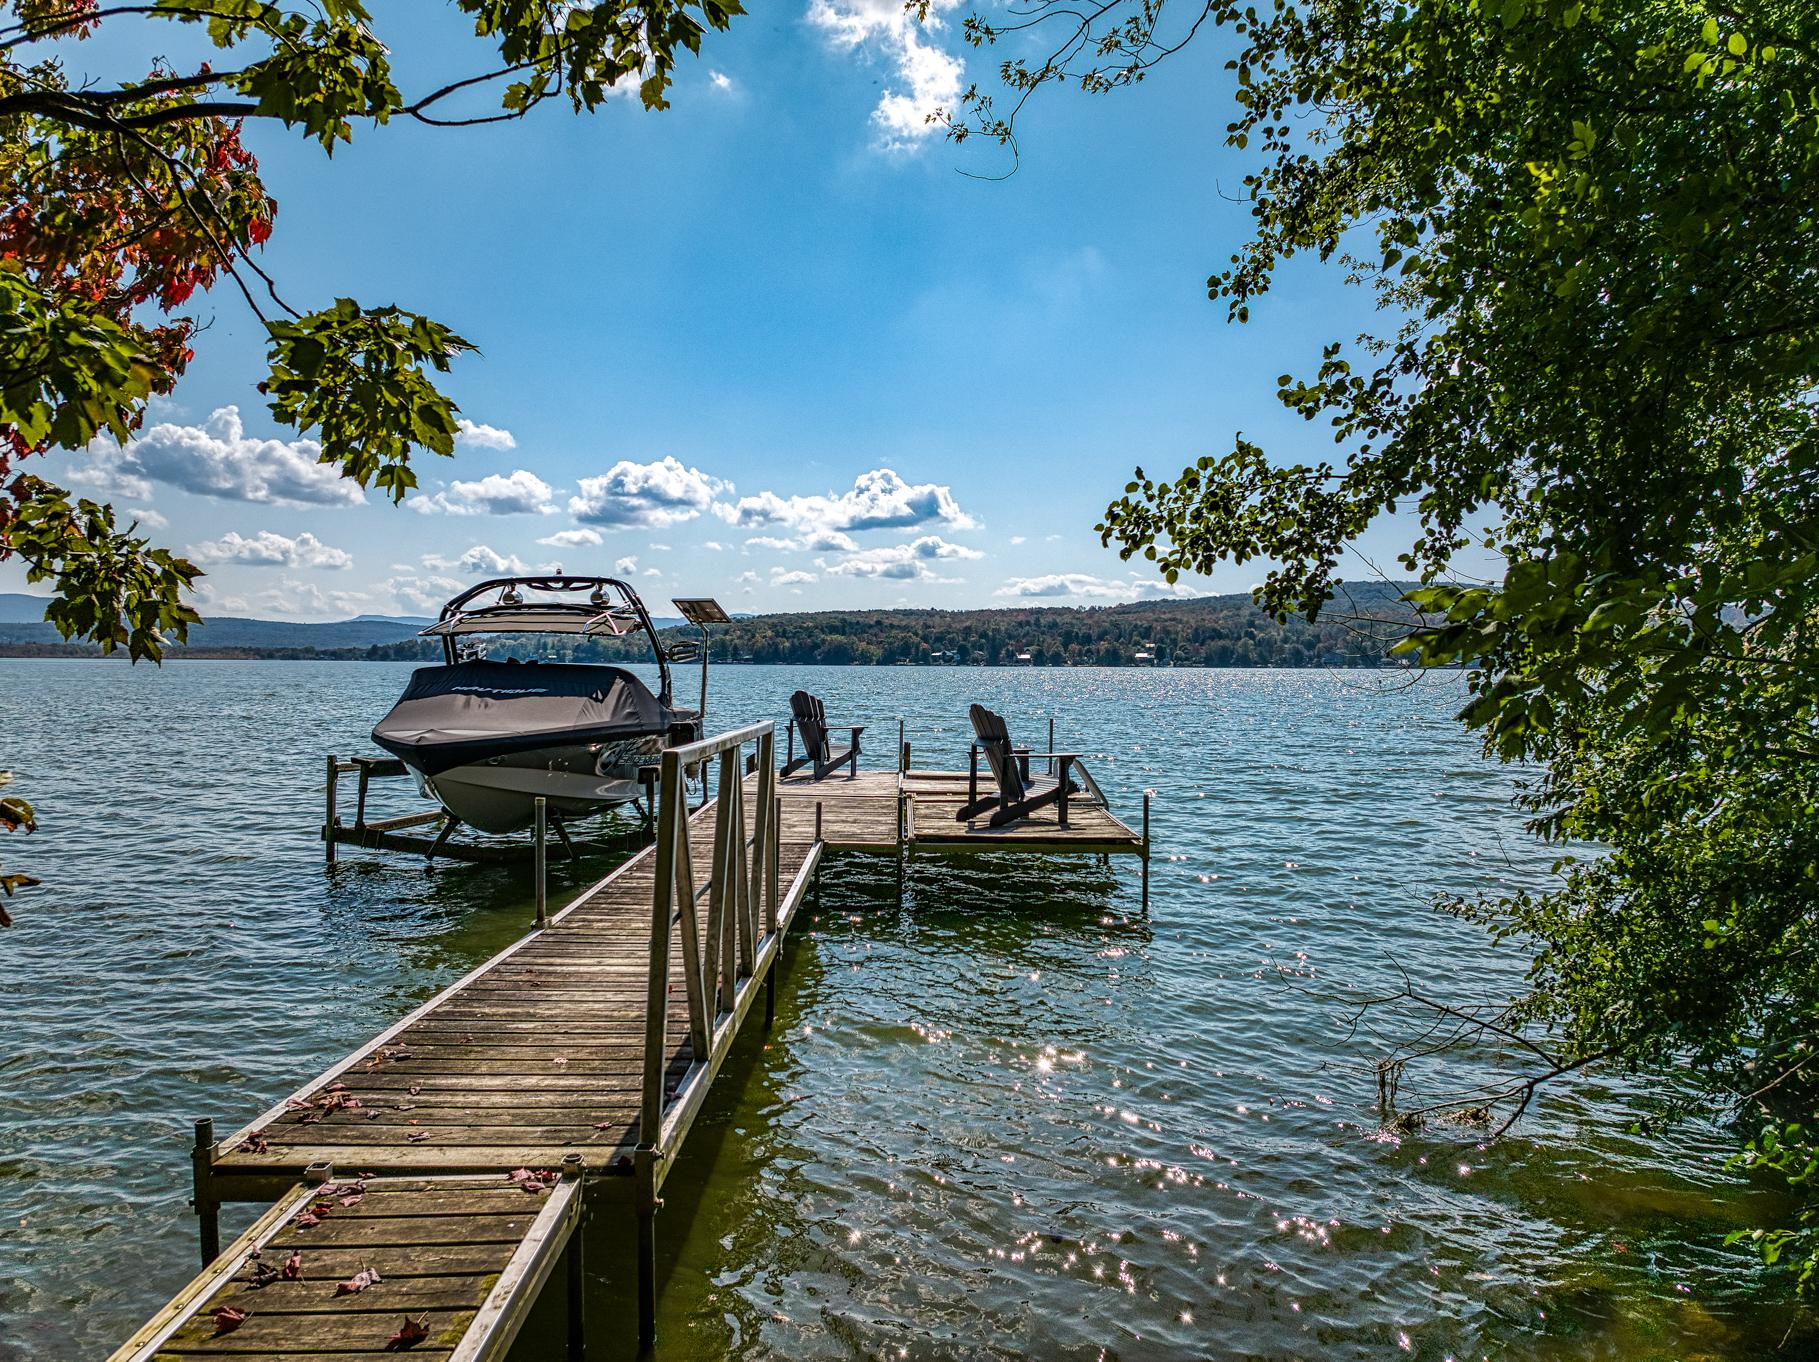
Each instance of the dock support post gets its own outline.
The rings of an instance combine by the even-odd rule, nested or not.
[[[540,928],[547,925],[547,903],[546,880],[547,858],[547,801],[545,796],[536,796],[534,803],[534,822],[535,826],[534,861],[536,925]]]
[[[1047,750],[1051,754],[1048,759],[1048,773],[1052,776],[1056,774],[1056,758],[1052,755],[1055,751],[1055,720],[1052,714],[1048,717],[1048,739]]]
[[[652,1151],[641,1150],[637,1153],[641,1164],[639,1173],[640,1189],[636,1211],[637,1229],[636,1235],[638,1315],[638,1342],[641,1350],[649,1349],[655,1344],[657,1299],[655,1221],[657,1198],[644,1185],[654,1180],[654,1160]]]
[[[1143,912],[1147,915],[1149,906],[1150,858],[1151,846],[1150,820],[1151,791],[1145,790],[1143,800],[1141,875],[1141,896]]]
[[[332,753],[327,758],[324,836],[327,864],[333,866],[336,861],[336,848],[335,831],[338,821],[337,808],[338,758]]]
[[[199,1220],[199,1241],[201,1262],[206,1268],[220,1256],[219,1203],[211,1195],[211,1167],[215,1149],[213,1119],[203,1118],[194,1122],[194,1144],[192,1152],[193,1176],[193,1203]]]
[[[588,1362],[588,1259],[584,1245],[588,1239],[588,1217],[584,1203],[580,1220],[569,1238],[568,1247],[562,1251],[564,1267],[568,1267],[568,1362]],[[562,1171],[572,1177],[581,1177],[584,1169],[577,1155],[564,1155]]]

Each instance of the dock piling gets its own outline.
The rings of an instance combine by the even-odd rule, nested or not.
[[[546,881],[547,859],[547,799],[543,796],[537,796],[534,802],[535,813],[534,864],[536,924],[540,928],[547,925],[547,888]]]
[[[325,814],[324,839],[326,850],[326,863],[331,866],[336,862],[336,841],[334,830],[338,824],[337,803],[338,769],[338,758],[331,752],[326,761]]]
[[[1151,802],[1153,791],[1145,789],[1143,799],[1141,870],[1141,899],[1143,910],[1147,916],[1149,906],[1150,860],[1151,843],[1150,818]]]
[[[213,1199],[210,1172],[216,1146],[212,1117],[195,1120],[192,1156],[194,1193],[193,1202],[198,1218],[200,1258],[205,1268],[220,1256],[219,1202]]]

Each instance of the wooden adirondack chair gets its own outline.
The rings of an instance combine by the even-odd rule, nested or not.
[[[965,822],[990,809],[989,827],[1003,826],[1052,803],[1057,806],[1058,826],[1068,827],[1068,795],[1074,790],[1070,769],[1080,754],[1066,753],[1033,753],[1027,749],[1013,746],[1004,718],[975,703],[969,711],[977,739],[971,748],[968,801],[956,814],[957,821]],[[998,795],[979,795],[979,757],[983,753],[999,791]],[[1058,764],[1055,777],[1031,777],[1031,758],[1051,759]]]
[[[836,749],[831,746],[824,704],[819,698],[799,689],[791,698],[792,718],[788,727],[787,759],[781,773],[786,776],[803,767],[812,767],[814,780],[819,780],[844,765],[850,768],[849,777],[857,775],[857,759],[861,753],[862,726],[850,726],[850,746]],[[795,735],[801,733],[803,753],[799,758],[795,754]]]

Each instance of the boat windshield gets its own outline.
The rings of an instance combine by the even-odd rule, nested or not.
[[[616,579],[562,576],[495,579],[483,582],[445,605],[437,622],[422,631],[422,636],[442,638],[447,663],[482,659],[598,663],[655,662],[661,679],[660,697],[667,706],[671,690],[668,668],[652,622],[634,588]]]

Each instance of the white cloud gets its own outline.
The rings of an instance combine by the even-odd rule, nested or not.
[[[802,547],[850,552],[856,547],[846,532],[893,528],[918,528],[938,524],[955,530],[977,528],[977,522],[960,508],[949,486],[930,483],[910,484],[892,469],[875,469],[859,476],[850,490],[838,494],[783,497],[769,490],[729,503],[715,503],[715,513],[730,524],[747,529],[779,524],[799,533]]]
[[[1026,542],[1026,536],[1020,535],[1015,535],[1010,538],[1010,544],[1014,546],[1021,545]]]
[[[597,531],[585,527],[560,531],[536,541],[541,545],[563,548],[570,547],[598,546],[604,543],[604,537]]]
[[[620,527],[662,527],[693,519],[707,509],[716,495],[733,491],[731,484],[684,465],[671,455],[645,465],[622,459],[604,475],[579,480],[578,495],[571,499],[568,507],[577,520],[587,524]]]
[[[703,542],[702,547],[705,549],[718,552],[726,550],[727,546],[719,541],[709,540]]]
[[[463,446],[484,449],[508,451],[516,448],[517,442],[511,432],[502,428],[476,423],[466,418],[458,418],[456,444]]]
[[[985,557],[980,551],[946,541],[936,536],[925,536],[908,543],[862,550],[848,555],[828,568],[831,573],[871,578],[942,581],[928,566],[934,561],[975,560]]]
[[[998,597],[1051,599],[1056,598],[1128,600],[1162,598],[1190,598],[1201,594],[1185,583],[1169,584],[1158,579],[1136,578],[1122,581],[1081,573],[1062,573],[1011,579],[993,593]]]
[[[363,504],[366,496],[358,485],[340,476],[336,466],[321,463],[319,442],[305,438],[288,441],[247,436],[237,406],[222,406],[200,425],[159,424],[144,431],[123,449],[101,439],[91,443],[82,462],[62,472],[69,481],[129,499],[149,498],[155,482],[199,495],[254,503],[301,507]]]
[[[371,603],[364,593],[325,590],[313,583],[284,577],[277,585],[258,593],[250,598],[230,598],[234,608],[244,609],[257,616],[290,620],[339,619],[363,612]]]
[[[780,568],[772,568],[771,582],[772,586],[785,586],[812,583],[818,579],[815,573],[799,570],[787,570]]]
[[[953,112],[961,94],[964,62],[929,40],[930,32],[944,28],[942,15],[955,9],[961,0],[931,0],[925,22],[919,22],[901,0],[810,0],[808,22],[824,31],[834,46],[884,60],[893,68],[897,83],[883,92],[871,117],[882,148],[901,151],[913,148],[940,128],[927,120],[938,108]]]
[[[131,519],[137,521],[141,529],[161,529],[169,527],[169,520],[153,508],[129,508],[128,513]]]
[[[735,82],[726,74],[718,70],[709,69],[709,77],[712,87],[719,92],[730,93],[735,89]]]
[[[627,556],[617,560],[614,565],[614,573],[620,576],[629,576],[637,572],[637,559],[633,556]]]
[[[451,560],[438,555],[424,555],[422,559],[424,566],[433,570],[460,570],[474,575],[495,576],[521,576],[529,574],[534,570],[516,555],[501,554],[487,545],[476,545],[467,550],[457,559]]]
[[[413,574],[394,577],[379,584],[378,590],[388,594],[408,612],[423,613],[436,609],[462,588],[463,584],[457,579],[444,576],[419,577]]]
[[[735,579],[737,583],[746,585],[755,584],[759,581],[758,573],[749,570],[742,573]]]
[[[57,472],[56,479],[73,487],[87,489],[110,497],[140,499],[150,498],[155,490],[151,480],[138,471],[137,461],[125,450],[104,437],[98,437],[76,457],[77,461]]]
[[[186,552],[197,561],[206,564],[232,564],[297,568],[344,569],[352,567],[353,557],[344,550],[326,545],[307,531],[292,538],[270,531],[261,531],[249,538],[230,531],[220,539],[190,546]]]
[[[554,488],[529,470],[519,469],[507,475],[493,474],[474,481],[455,481],[445,490],[434,494],[413,496],[404,503],[409,509],[425,514],[445,514],[457,516],[532,514],[554,514]]]

